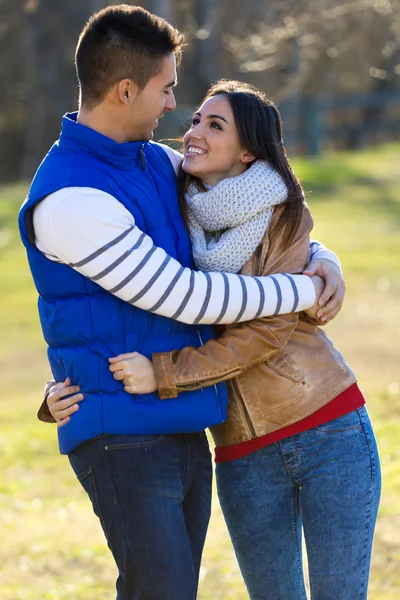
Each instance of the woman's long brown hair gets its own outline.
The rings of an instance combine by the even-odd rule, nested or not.
[[[288,194],[284,204],[284,209],[274,230],[274,238],[282,231],[283,242],[287,247],[293,241],[301,221],[304,205],[304,194],[301,186],[289,163],[283,141],[281,116],[277,108],[273,103],[263,92],[248,84],[236,81],[220,80],[209,89],[202,103],[212,97],[219,95],[225,96],[229,102],[234,116],[234,120],[242,147],[258,159],[265,161],[279,173],[287,186]],[[180,206],[184,219],[187,224],[187,209],[185,196],[189,186],[193,181],[202,191],[206,189],[199,179],[185,172],[181,168],[178,175],[178,185]]]

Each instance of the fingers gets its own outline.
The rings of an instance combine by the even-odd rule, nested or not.
[[[334,276],[327,276],[325,287],[318,301],[318,305],[322,307],[326,305],[330,298],[334,295],[337,288],[338,282],[338,278]]]
[[[307,315],[305,315],[305,320],[310,323],[314,325],[318,325],[317,320],[314,318]]]
[[[64,382],[60,382],[53,387],[47,398],[47,403],[50,413],[57,422],[57,426],[60,427],[69,422],[71,415],[79,410],[79,406],[78,403],[82,401],[84,397],[82,393],[76,393],[80,391],[79,386],[71,386],[69,377]]]
[[[325,322],[323,322],[319,319],[315,317],[311,317],[307,315],[306,316],[306,320],[315,326],[323,326],[327,323]]]
[[[47,382],[45,389],[45,396],[48,396],[51,392],[52,394],[55,390],[59,390],[65,387],[70,385],[71,382],[69,377],[67,377],[64,382],[57,382],[53,380]]]
[[[135,394],[135,392],[133,386],[129,385],[125,385],[124,387],[124,391],[130,394]]]
[[[57,411],[52,411],[52,415],[57,422],[58,423],[63,422],[63,425],[64,424],[69,421],[71,415],[78,411],[80,409],[79,408],[78,404],[74,404],[62,410],[59,410],[57,406]]]
[[[317,311],[316,316],[322,323],[326,323],[337,315],[341,308],[342,304],[338,297],[334,295],[334,297],[330,299],[328,303],[324,307]]]
[[[119,371],[114,372],[113,376],[115,380],[120,381],[121,381],[126,377],[127,373],[123,370],[119,370]]]
[[[312,276],[317,274],[320,275],[319,271],[323,265],[320,260],[311,260],[303,272],[303,274],[311,277]]]
[[[108,358],[109,362],[113,364],[125,359],[132,358],[135,356],[139,355],[138,354],[137,352],[130,352],[132,353],[128,353],[117,355],[119,356]]]
[[[132,364],[132,362],[139,354],[136,352],[128,354],[122,355],[121,356],[109,359],[110,362],[118,358],[118,362],[112,362],[109,367],[109,370],[114,373],[121,370],[128,369]]]
[[[62,397],[70,396],[80,391],[79,386],[70,386],[64,387],[65,383],[66,382],[62,382],[57,384],[50,392],[47,399],[47,403],[52,404],[59,401]]]
[[[124,371],[119,371],[113,374],[114,379],[118,381],[122,381],[124,384],[133,385],[134,381],[133,375],[131,373]]]
[[[325,287],[322,293],[318,302],[319,306],[325,306],[330,299],[337,295],[339,300],[343,301],[344,293],[344,281],[341,274],[337,268],[331,269],[333,268],[328,269],[324,268],[326,269],[321,269],[321,275],[325,280]]]
[[[112,362],[112,364],[122,360],[126,356],[123,354],[116,356],[108,359],[111,364]]]
[[[334,293],[328,301],[324,307],[317,311],[316,316],[324,322],[333,319],[337,315],[341,308],[343,304],[345,292],[345,284],[343,280],[339,279],[337,286]]]
[[[115,363],[114,363],[109,366],[109,370],[114,373],[118,372],[116,371],[121,371],[125,369],[129,368],[129,364],[128,359],[122,359]]]
[[[46,383],[46,384],[44,392],[44,396],[47,397],[52,390],[58,385],[56,381],[55,380],[51,380]],[[70,380],[67,376],[66,381],[61,383],[61,387],[63,385],[68,385],[70,384]]]
[[[77,394],[69,397],[64,400],[60,400],[51,402],[51,405],[56,408],[54,408],[54,411],[60,412],[71,407],[77,403],[83,400],[83,394]]]
[[[112,373],[116,373],[118,371],[120,371],[127,367],[127,363],[125,361],[121,360],[114,364],[110,364],[109,369]]]

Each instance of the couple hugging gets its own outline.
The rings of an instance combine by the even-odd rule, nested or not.
[[[117,600],[195,600],[201,559],[210,514],[212,465],[205,428],[209,427],[215,442],[216,475],[219,499],[249,596],[253,600],[297,600],[306,598],[301,553],[302,531],[306,539],[312,599],[317,600],[366,599],[373,533],[380,496],[379,458],[365,403],[353,373],[320,327],[337,314],[345,289],[335,254],[309,239],[313,224],[300,183],[287,160],[279,111],[264,93],[245,83],[224,80],[213,84],[195,113],[183,141],[183,155],[151,140],[159,118],[175,108],[174,90],[184,37],[164,20],[138,7],[116,4],[92,16],[81,33],[76,50],[76,66],[80,89],[80,111],[63,116],[61,135],[39,167],[19,216],[21,235],[39,297],[39,313],[53,376],[38,415],[42,421],[57,422],[61,454],[67,454],[76,476],[88,494],[118,568]]]

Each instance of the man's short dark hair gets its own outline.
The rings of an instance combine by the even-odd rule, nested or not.
[[[126,78],[134,81],[140,89],[144,88],[150,79],[160,72],[164,58],[174,52],[178,63],[180,62],[184,39],[182,34],[165,20],[147,11],[141,7],[122,4],[110,6],[94,14],[86,24],[79,38],[76,50],[75,59],[78,80],[80,85],[81,103],[92,108],[101,102],[110,88],[116,83]]]

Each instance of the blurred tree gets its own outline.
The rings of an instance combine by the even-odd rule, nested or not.
[[[400,0],[283,0],[279,3],[265,0],[260,2],[265,10],[263,19],[259,22],[253,22],[247,30],[242,32],[226,31],[224,40],[226,48],[244,78],[264,89],[277,100],[291,97],[289,119],[293,120],[293,112],[297,115],[297,123],[294,128],[303,139],[303,124],[309,130],[310,118],[316,129],[321,126],[316,112],[319,98],[353,93],[368,93],[384,89],[389,99],[399,95],[400,83],[399,49],[400,45]],[[383,115],[387,107],[383,104],[377,108],[360,108],[354,112],[347,111],[347,124],[340,113],[336,112],[338,124],[346,125],[349,132],[348,145],[365,143],[378,125],[378,116]],[[388,127],[385,136],[398,135],[398,127],[390,131]]]
[[[346,145],[361,145],[383,136],[396,136],[396,127],[380,129],[379,124],[386,113],[399,120],[400,107],[393,108],[392,98],[400,95],[400,0],[245,0],[166,0],[133,0],[128,4],[139,4],[166,18],[185,32],[188,44],[179,78],[178,111],[164,120],[157,131],[157,137],[170,137],[178,134],[182,122],[203,96],[210,83],[222,76],[249,81],[286,106],[285,123],[293,149],[303,151],[304,128],[312,121],[315,132],[319,128],[317,106],[326,97],[383,92],[390,101],[374,107],[365,102],[349,111],[332,110],[328,117],[329,132],[345,128],[348,133],[341,138]],[[58,134],[61,114],[77,107],[78,94],[73,59],[76,41],[83,24],[92,13],[119,0],[71,0],[60,2],[52,0],[0,0],[0,126],[0,179],[29,178]],[[332,135],[327,145],[339,143]]]
[[[21,148],[24,133],[25,118],[23,98],[25,93],[25,85],[24,56],[22,44],[24,40],[24,20],[21,8],[12,0],[0,0],[0,87],[1,91],[0,98],[0,180],[17,180]]]
[[[25,16],[24,62],[26,69],[25,75],[26,97],[25,107],[26,115],[25,135],[19,174],[21,178],[29,178],[37,166],[40,159],[53,142],[59,128],[60,116],[68,110],[74,110],[77,105],[77,86],[73,58],[76,41],[82,26],[95,9],[103,8],[106,3],[98,0],[70,0],[58,3],[56,8],[52,0],[27,0],[22,3]]]

